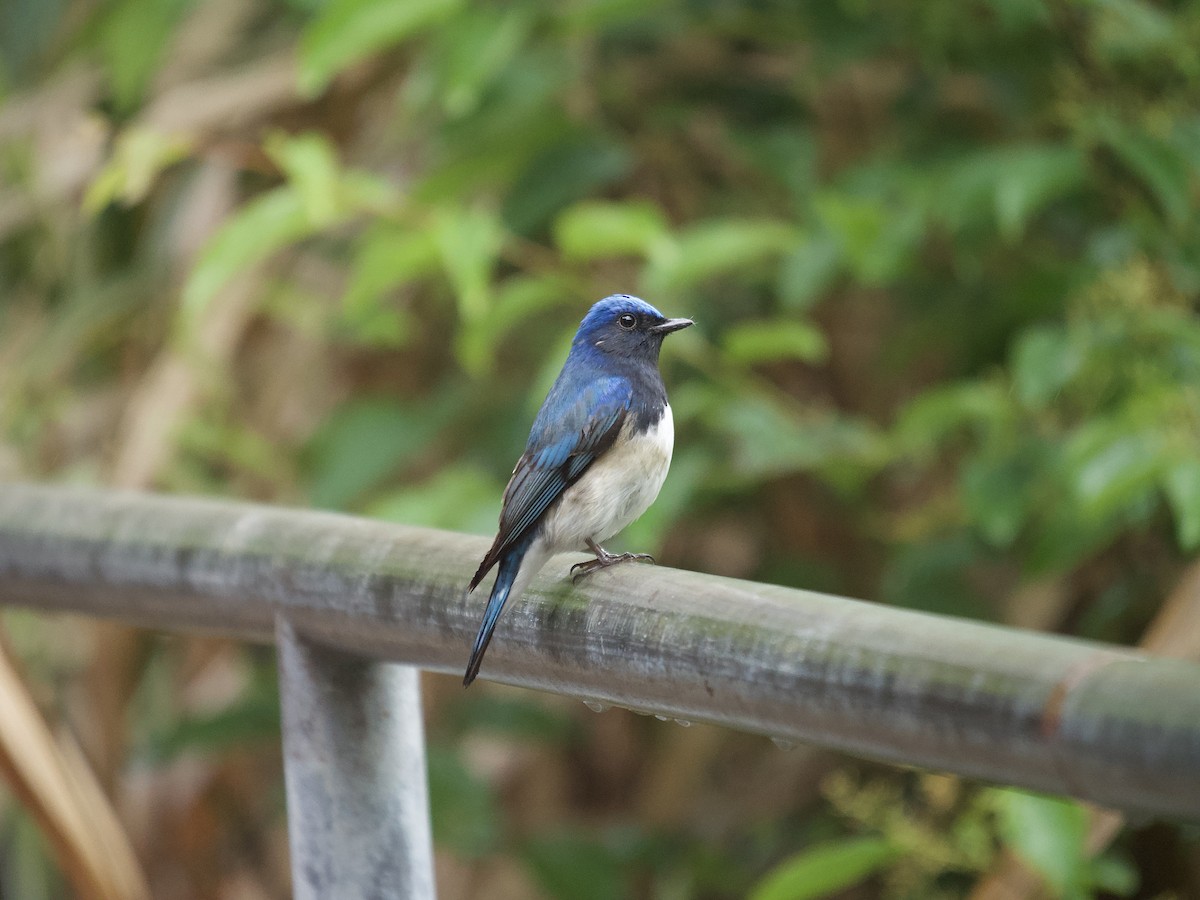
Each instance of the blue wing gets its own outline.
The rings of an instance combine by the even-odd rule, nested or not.
[[[473,590],[504,553],[522,540],[539,521],[547,510],[613,443],[630,413],[633,393],[631,382],[621,377],[594,379],[581,389],[565,381],[556,383],[534,423],[526,450],[518,462],[505,492],[497,537],[471,581],[469,590]]]

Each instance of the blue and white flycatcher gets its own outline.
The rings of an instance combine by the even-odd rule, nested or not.
[[[664,336],[694,324],[688,318],[667,318],[640,298],[615,294],[596,303],[581,322],[564,366],[535,419],[524,453],[518,461],[505,492],[497,536],[470,583],[471,592],[495,565],[499,568],[465,672],[464,687],[475,679],[501,612],[510,595],[519,596],[552,554],[572,550],[588,550],[596,557],[571,567],[575,581],[597,570],[626,560],[653,560],[648,554],[611,554],[600,545],[638,518],[654,501],[666,477],[673,450],[673,419],[657,363]]]

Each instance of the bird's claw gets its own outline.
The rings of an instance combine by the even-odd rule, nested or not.
[[[577,584],[582,579],[600,569],[606,568],[623,562],[634,561],[642,561],[654,564],[655,560],[652,555],[644,553],[633,553],[629,552],[618,554],[599,553],[596,558],[575,564],[571,567],[570,572],[573,584]]]

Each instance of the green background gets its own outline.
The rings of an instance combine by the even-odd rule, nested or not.
[[[465,0],[6,0],[0,7],[0,477],[243,497],[491,534],[506,478],[580,317],[599,296],[628,291],[698,325],[667,342],[662,363],[676,421],[676,458],[659,502],[611,547],[652,552],[665,564],[1128,644],[1137,643],[1186,573],[1200,535],[1200,4],[1141,0],[910,2],[469,2]],[[1061,896],[1200,896],[1200,836],[1194,828],[1138,823],[1097,859],[1084,850],[1085,813],[1071,803],[874,766],[699,726],[690,729],[482,683],[465,696],[453,678],[426,677],[439,880],[443,897],[652,898],[967,897],[1011,850]],[[83,623],[4,614],[9,637],[46,712],[75,733],[117,802],[158,897],[287,896],[287,866],[272,654],[221,642],[110,635]],[[25,810],[0,801],[0,886],[5,897],[59,897],[66,888]]]

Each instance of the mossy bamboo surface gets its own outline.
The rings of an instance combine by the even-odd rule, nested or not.
[[[501,620],[481,677],[686,721],[704,721],[791,741],[810,742],[868,757],[1074,796],[1135,813],[1200,819],[1200,664],[1149,657],[1129,649],[904,610],[824,594],[644,565],[617,566],[573,587],[566,573],[581,555],[555,558]],[[489,539],[301,510],[191,498],[11,484],[0,488],[0,603],[114,619],[165,631],[203,630],[271,643],[279,615],[309,641],[368,657],[395,661],[459,677],[486,598],[486,584],[474,595],[464,589]]]

